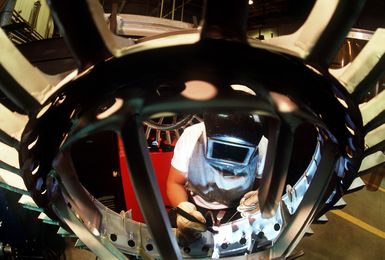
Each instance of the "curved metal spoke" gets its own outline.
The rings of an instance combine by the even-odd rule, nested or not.
[[[317,0],[311,12],[302,26],[297,31],[292,34],[266,40],[263,42],[271,45],[278,46],[284,49],[289,50],[291,54],[295,54],[303,59],[326,67],[330,64],[351,27],[359,15],[365,1],[355,0],[356,1],[342,0],[333,0],[327,1],[321,0]]]
[[[385,103],[383,102],[385,99],[385,92],[384,90],[381,92],[372,99],[369,101],[360,105],[360,110],[362,114],[362,117],[363,123],[367,130],[371,130],[375,128],[371,127],[367,127],[369,123],[378,127],[381,123],[377,123],[373,124],[373,120],[374,121],[380,120],[378,119],[385,116],[383,114],[385,110]]]
[[[381,125],[385,124],[385,110],[384,110],[373,119],[367,123],[364,127],[364,133],[366,134],[368,133],[376,128],[380,127]]]
[[[66,1],[56,0],[47,1],[50,6],[54,19],[74,56],[80,69],[85,69],[110,57],[111,55],[93,20],[90,8],[86,0],[70,0]]]
[[[9,140],[9,142],[15,142],[9,139],[11,138],[9,137],[14,138],[18,141],[20,141],[21,136],[22,132],[26,125],[28,119],[27,116],[18,114],[18,113],[13,112],[1,104],[0,105],[0,130],[6,134],[0,138]]]
[[[339,0],[331,18],[326,26],[315,43],[311,51],[306,59],[310,62],[316,62],[321,65],[328,67],[333,60],[344,40],[347,34],[358,18],[365,3],[365,1],[357,0]],[[319,12],[320,16],[324,13]]]
[[[181,254],[174,235],[172,231],[157,182],[154,171],[152,167],[148,151],[142,123],[136,116],[131,116],[126,122],[122,128],[120,133],[123,141],[123,145],[130,174],[130,178],[133,184],[134,190],[136,195],[139,200],[139,206],[149,228],[156,243],[159,252],[164,259],[182,259]]]
[[[203,13],[201,37],[203,39],[207,38],[216,39],[223,39],[233,41],[246,42],[246,35],[248,12],[248,0],[231,0],[227,1],[215,0],[206,0],[204,9]]]
[[[382,124],[381,126],[373,130],[366,134],[365,139],[365,145],[366,149],[365,150],[365,154],[370,154],[374,152],[372,151],[384,151],[383,147],[378,149],[378,145],[385,139],[385,124]]]
[[[307,192],[306,192],[304,197],[296,212],[298,212],[291,217],[290,221],[279,237],[274,245],[273,251],[274,257],[285,255],[287,256],[292,251],[304,234],[313,217],[315,216],[317,210],[322,200],[322,196],[319,194],[324,194],[331,178],[334,173],[333,169],[334,169],[338,151],[335,145],[329,140],[324,140],[325,142],[321,149],[322,158],[318,165],[312,181]]]
[[[385,48],[384,44],[385,38],[385,29],[377,29],[369,41],[356,57],[354,59],[349,66],[346,66],[340,69],[329,69],[330,73],[334,75],[348,91],[348,92],[353,94],[355,99],[357,102],[367,93],[368,89],[373,86],[375,82],[379,80],[385,69]],[[363,114],[365,117],[365,113],[363,110]]]
[[[12,43],[2,29],[0,29],[0,41],[1,45],[0,52],[0,90],[9,100],[15,109],[17,108],[18,112],[27,114],[36,111],[40,106],[40,102],[43,102],[44,98],[45,98],[42,92],[48,92],[54,85],[52,81],[50,80],[42,73],[28,62],[25,58]]]
[[[279,134],[276,146],[268,152],[267,160],[270,160],[274,155],[270,153],[275,153],[274,166],[275,167],[264,172],[260,185],[259,198],[259,203],[263,217],[270,217],[274,216],[280,201],[281,201],[283,192],[285,185],[287,173],[289,166],[292,151],[293,141],[293,134],[291,128],[283,121],[279,131]],[[270,138],[267,140],[275,140]]]
[[[11,102],[25,113],[30,113],[37,110],[40,105],[38,101],[32,96],[20,85],[18,83],[4,68],[3,66],[0,66],[0,86],[1,90],[11,101]]]
[[[4,143],[5,144],[14,148],[18,149],[20,144],[18,140],[17,140],[13,137],[9,135],[2,130],[0,128],[0,142]]]

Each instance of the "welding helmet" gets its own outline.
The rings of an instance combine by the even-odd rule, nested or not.
[[[244,173],[243,169],[249,166],[253,163],[257,164],[255,159],[258,154],[258,145],[263,134],[260,116],[247,113],[205,113],[203,116],[203,120],[205,124],[206,136],[206,152],[205,156],[208,163],[216,169],[231,175],[238,175],[238,173]]]

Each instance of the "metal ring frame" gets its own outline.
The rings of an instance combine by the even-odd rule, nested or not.
[[[308,56],[275,46],[246,40],[247,1],[230,1],[225,3],[215,0],[205,2],[205,10],[202,28],[196,32],[201,37],[194,41],[189,40],[160,47],[155,43],[160,40],[190,39],[191,31],[152,40],[149,48],[145,41],[136,47],[125,47],[115,51],[95,18],[95,4],[90,1],[80,1],[75,15],[75,21],[69,20],[66,12],[72,4],[51,0],[50,7],[77,60],[81,73],[63,84],[39,104],[28,92],[8,90],[8,97],[28,115],[28,122],[21,137],[19,149],[20,169],[29,193],[50,218],[77,235],[99,257],[124,259],[129,255],[168,259],[180,259],[184,257],[222,257],[248,253],[273,258],[289,255],[303,235],[308,225],[333,206],[348,189],[357,175],[364,153],[364,135],[361,114],[352,93],[326,70],[330,60],[362,7],[359,0],[354,2],[354,12],[342,12],[351,1],[336,1],[336,13],[343,13],[340,19],[337,15],[330,18],[331,24],[344,24],[337,35],[329,28],[325,29]],[[151,164],[143,129],[143,121],[158,113],[191,114],[209,111],[251,111],[267,118],[271,127],[268,132],[269,148],[259,193],[260,212],[223,226],[216,238],[205,234],[200,241],[188,248],[179,246],[169,222]],[[146,224],[136,222],[123,215],[113,212],[92,197],[76,177],[81,174],[72,164],[71,145],[85,136],[103,131],[113,131],[121,137],[135,190]],[[315,151],[307,169],[293,187],[284,191],[296,128],[303,124],[312,124],[318,135]],[[166,83],[198,81],[208,83],[216,92],[210,99],[192,99],[182,91],[163,97],[157,94],[158,82],[162,79],[173,79]],[[248,97],[236,97],[231,84],[243,84],[258,94]],[[275,234],[266,241],[259,240],[263,236],[262,223]],[[229,239],[225,234],[229,229],[233,232],[243,230],[242,236]],[[228,14],[229,23],[216,14],[218,6],[221,14]],[[82,39],[93,43],[90,47],[82,43]],[[5,79],[9,76],[5,70],[1,72]],[[18,82],[8,81],[13,86]],[[330,41],[337,45],[331,46]]]
[[[183,78],[184,81],[195,80],[203,80],[217,86],[218,95],[214,98],[206,101],[189,100],[180,94],[165,98],[154,96],[154,88],[133,78],[113,76],[119,84],[113,81],[92,91],[89,90],[100,80],[100,74],[112,73],[124,64],[130,67],[131,60],[129,56],[101,64],[92,71],[77,80],[70,83],[65,90],[52,99],[50,108],[40,117],[30,121],[23,136],[23,148],[39,137],[33,148],[21,151],[21,161],[25,164],[23,176],[36,201],[45,208],[52,218],[57,218],[75,231],[74,221],[62,216],[74,214],[89,234],[84,237],[84,231],[76,235],[88,242],[93,237],[104,236],[109,237],[111,231],[103,224],[107,217],[78,181],[76,170],[73,165],[69,149],[74,142],[93,133],[109,130],[117,132],[123,141],[132,179],[140,201],[140,205],[153,239],[162,257],[169,258],[175,242],[169,242],[173,237],[154,176],[145,142],[142,120],[150,115],[166,111],[181,112],[201,112],[205,110],[226,111],[256,111],[274,121],[277,128],[272,130],[267,139],[278,141],[275,145],[271,142],[266,162],[275,162],[270,168],[266,167],[261,186],[261,208],[264,215],[274,216],[283,191],[291,150],[292,136],[298,125],[307,122],[319,128],[321,151],[314,178],[319,180],[312,182],[296,213],[290,218],[270,250],[277,256],[289,253],[292,246],[285,241],[296,241],[292,234],[300,234],[303,228],[309,224],[325,201],[324,193],[334,172],[336,160],[340,157],[349,158],[352,164],[360,157],[360,146],[348,147],[354,152],[351,159],[347,156],[345,147],[361,142],[359,123],[345,118],[360,118],[356,107],[345,108],[336,97],[350,104],[348,97],[342,95],[344,89],[327,77],[322,77],[295,58],[246,47],[240,44],[215,40],[207,40],[196,45],[180,47],[178,53],[174,55],[175,48],[158,49],[152,56],[172,55],[175,64],[180,64],[181,53],[197,52],[197,57],[206,57],[217,50],[211,60],[221,60],[222,70],[213,70],[210,63],[193,70],[194,78]],[[230,83],[242,81],[259,95],[248,98],[234,98]],[[98,104],[115,104],[107,100],[122,100],[122,104],[110,116],[101,119],[97,117],[115,106],[106,107],[106,111],[100,112]],[[266,62],[264,67],[253,68],[251,63],[245,62],[245,57],[254,57]],[[281,71],[286,71],[282,77],[272,79],[268,76],[277,68],[278,63]],[[295,107],[291,111],[285,111],[280,108],[281,102],[287,102]],[[147,79],[151,78],[150,70],[159,73],[159,67],[155,66],[144,71]],[[187,68],[179,66],[178,75],[183,75],[183,71],[193,71],[192,66],[188,64]],[[235,50],[238,58],[234,57],[223,59],[229,50]],[[163,73],[170,71],[174,74],[178,69],[170,64]],[[355,136],[351,135],[345,125],[354,123],[349,127],[355,130]],[[279,96],[286,95],[294,101],[282,101]],[[203,64],[206,59],[198,58],[192,62]],[[38,163],[40,168],[35,172],[30,166]],[[318,100],[328,100],[329,106],[325,106]],[[357,168],[343,170],[353,174]],[[250,77],[237,78],[241,73]],[[131,81],[137,82],[136,88],[131,85]],[[268,92],[281,93],[276,97]],[[275,66],[272,68],[267,66],[267,61]],[[56,131],[52,133],[52,125],[56,126]],[[215,248],[216,244],[207,253],[211,253]],[[127,81],[126,87],[119,83]],[[162,252],[162,248],[167,248],[167,252]],[[355,142],[348,142],[351,137]],[[236,67],[232,64],[243,64]],[[144,74],[137,77],[144,78]],[[126,253],[131,253],[127,248]],[[53,155],[47,158],[47,154]]]

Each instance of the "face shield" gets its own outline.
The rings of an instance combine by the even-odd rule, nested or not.
[[[256,148],[254,145],[246,144],[240,139],[225,136],[220,138],[208,138],[207,143],[207,149],[206,158],[210,161],[231,166],[245,166],[249,164],[251,157],[255,154]]]
[[[245,175],[250,173],[250,168],[255,169],[256,167],[256,158],[258,154],[258,150],[257,147],[262,135],[262,129],[259,117],[247,114],[238,114],[216,114],[204,115],[204,118],[206,130],[206,158],[208,163],[223,174],[226,175]]]

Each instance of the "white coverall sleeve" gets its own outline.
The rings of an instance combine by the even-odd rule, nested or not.
[[[174,168],[186,174],[187,177],[189,162],[197,140],[202,133],[204,129],[204,123],[199,123],[186,128],[178,140],[174,149],[174,154],[172,159],[171,164]]]

